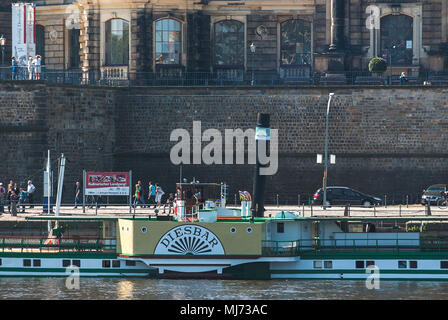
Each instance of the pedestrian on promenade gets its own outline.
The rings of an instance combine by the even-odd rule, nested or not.
[[[80,183],[78,180],[75,185],[75,198],[74,209],[76,209],[78,205],[81,201],[80,195],[81,191]]]
[[[11,59],[11,79],[13,80],[17,80],[17,73],[18,65],[17,61],[14,56]]]
[[[30,56],[27,63],[28,74],[28,78],[29,80],[33,80],[34,76],[34,61],[32,57]]]
[[[170,193],[165,205],[164,204],[164,209],[163,213],[165,213],[166,206],[168,206],[169,210],[169,214],[171,214],[171,209],[172,209],[174,204],[175,198],[173,193]]]
[[[141,186],[137,183],[135,186],[134,202],[133,206],[134,206],[135,209],[136,207],[140,201],[141,197]]]
[[[144,198],[144,187],[141,181],[142,180],[138,180],[138,184],[140,188],[140,193],[139,202],[144,205],[141,207],[146,208],[146,204]]]
[[[39,80],[40,80],[41,68],[41,57],[40,55],[36,55],[35,62],[35,71],[36,79]]]
[[[17,203],[18,197],[15,191],[13,190],[11,190],[10,201],[10,212],[12,216],[17,216]]]
[[[6,196],[6,190],[3,186],[3,183],[0,182],[0,213],[4,213],[4,204]]]
[[[25,212],[25,204],[27,201],[27,192],[22,188],[20,188],[19,191],[19,207],[22,206],[22,211],[20,212]]]
[[[161,206],[161,200],[164,193],[164,192],[158,183],[156,183],[155,186],[156,190],[155,193],[155,199],[157,207],[157,208]]]
[[[155,198],[156,192],[156,187],[152,184],[151,180],[149,183],[148,198],[148,206],[149,208],[152,202],[154,205],[154,209],[156,206]]]
[[[36,191],[36,189],[34,185],[33,185],[31,180],[28,180],[27,193],[28,201],[30,205],[30,208],[34,208],[33,201],[34,195]]]

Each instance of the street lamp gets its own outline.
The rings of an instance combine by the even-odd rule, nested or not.
[[[3,77],[4,61],[4,52],[6,41],[6,40],[3,35],[1,35],[0,40],[0,45],[2,49],[2,78],[5,78]]]
[[[389,48],[389,61],[390,75],[390,79],[389,81],[391,86],[392,84],[392,49],[395,49],[396,47],[397,46],[393,46]]]
[[[323,208],[325,209],[327,203],[326,199],[327,199],[326,195],[327,181],[328,158],[328,128],[329,112],[332,98],[334,95],[334,93],[330,93],[328,103],[326,117],[326,124],[325,145],[324,166],[324,167],[323,190],[324,194],[323,195]]]
[[[254,83],[254,65],[255,55],[256,47],[253,42],[252,44],[251,42],[250,49],[252,53],[252,77],[251,84],[253,87]]]

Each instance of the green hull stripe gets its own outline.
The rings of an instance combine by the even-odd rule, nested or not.
[[[341,269],[321,270],[317,269],[315,270],[271,270],[271,274],[338,274],[342,273],[349,274],[362,274],[369,275],[374,273],[367,272],[363,269],[356,270],[350,269]],[[444,274],[448,275],[448,270],[408,270],[404,269],[396,270],[384,270],[380,269],[378,274]]]
[[[448,252],[353,252],[349,252],[321,251],[319,252],[303,252],[299,255],[302,260],[324,259],[343,260],[367,260],[382,259],[386,260],[393,259],[426,260],[448,260]]]
[[[0,252],[0,258],[39,258],[43,259],[48,258],[64,258],[75,259],[79,258],[86,259],[117,259],[117,253],[93,252],[21,252],[23,253],[15,252]]]
[[[65,268],[49,268],[27,267],[22,268],[18,267],[0,267],[0,276],[2,272],[47,272],[52,273],[50,272],[63,273],[68,275],[72,273],[67,273]],[[81,274],[84,273],[147,273],[152,271],[149,269],[130,269],[112,268],[108,269],[88,268],[80,268],[79,271]]]

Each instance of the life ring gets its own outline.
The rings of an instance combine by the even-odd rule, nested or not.
[[[43,243],[46,245],[59,245],[59,239],[55,236],[49,236],[47,240]]]

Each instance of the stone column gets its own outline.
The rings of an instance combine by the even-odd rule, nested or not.
[[[344,34],[345,12],[345,0],[331,0],[331,43],[329,49],[331,51],[342,51],[345,47]]]
[[[96,13],[92,7],[83,9],[80,25],[80,36],[81,58],[81,62],[82,70],[86,72],[95,72],[95,78],[99,80],[100,74],[100,20],[99,13]]]

